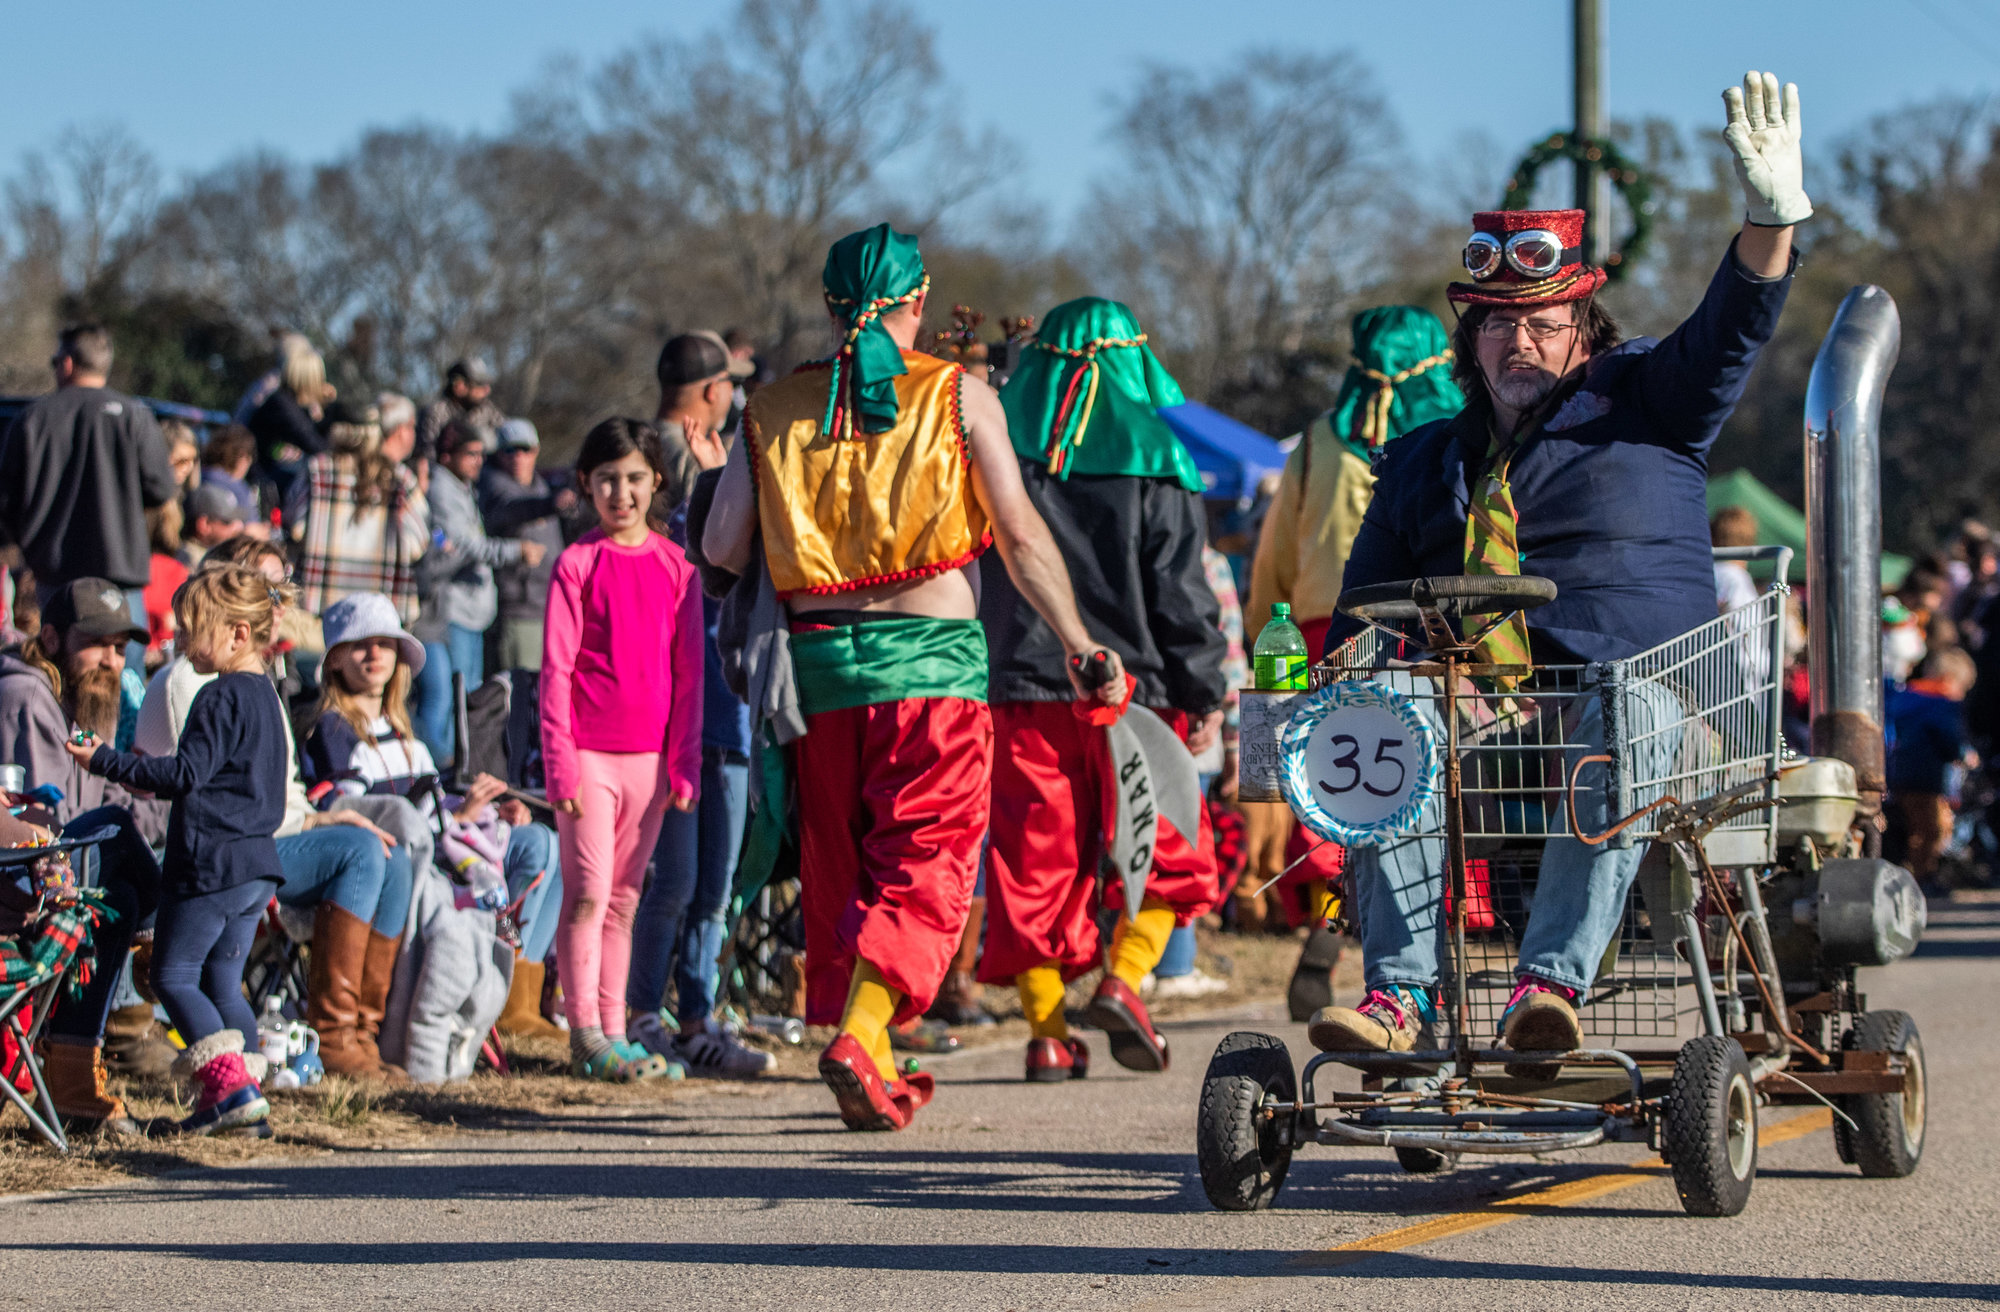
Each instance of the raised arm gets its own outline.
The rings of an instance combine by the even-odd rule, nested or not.
[[[1078,612],[1067,567],[1045,523],[1026,492],[1008,432],[1005,413],[995,391],[985,383],[966,375],[962,380],[961,407],[970,450],[973,489],[991,522],[995,545],[1016,589],[1050,626],[1072,661],[1066,665],[1077,694],[1115,704],[1124,697],[1124,670],[1116,653],[1096,642],[1087,631]],[[1115,677],[1098,690],[1084,687],[1073,661],[1102,652]]]

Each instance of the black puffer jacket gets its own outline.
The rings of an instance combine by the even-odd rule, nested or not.
[[[1115,650],[1137,682],[1135,697],[1143,705],[1201,716],[1222,706],[1227,689],[1222,667],[1227,645],[1219,626],[1219,605],[1206,580],[1202,559],[1206,525],[1198,496],[1169,481],[1131,476],[1052,478],[1040,463],[1022,460],[1023,482],[1065,558],[1083,621],[1093,637]],[[1015,590],[996,551],[983,557],[981,619],[987,627],[990,656],[989,698],[992,702],[1069,700],[1075,696],[1065,670],[1065,652],[1052,630]]]

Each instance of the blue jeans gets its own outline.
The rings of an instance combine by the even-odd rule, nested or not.
[[[1165,979],[1189,975],[1194,971],[1197,953],[1197,941],[1192,925],[1178,927],[1171,933],[1162,956],[1153,973],[1156,979]]]
[[[244,997],[241,984],[251,945],[274,888],[268,881],[258,879],[212,893],[164,896],[158,913],[152,971],[153,988],[184,1042],[190,1046],[218,1031],[233,1028],[243,1033],[247,1050],[257,1044],[256,1018]]]
[[[1422,992],[1435,985],[1446,926],[1442,914],[1444,842],[1442,785],[1415,834],[1384,845],[1353,847],[1349,888],[1359,925],[1366,985],[1370,990],[1398,985]],[[1527,924],[1520,943],[1517,972],[1581,991],[1591,986],[1605,951],[1622,924],[1629,889],[1646,846],[1589,848],[1570,836],[1565,805],[1554,807]],[[1632,772],[1643,778],[1660,778],[1679,751],[1681,707],[1663,687],[1645,683],[1623,698],[1629,736],[1645,735],[1628,749]],[[1604,752],[1601,702],[1593,687],[1582,694],[1579,723],[1568,732],[1565,777],[1578,756]],[[1584,768],[1576,790],[1581,828],[1588,833],[1601,832],[1611,821],[1602,764]],[[1418,690],[1418,703],[1439,729],[1434,698],[1428,685]],[[1407,675],[1384,680],[1410,692]]]
[[[545,961],[552,947],[558,924],[562,882],[558,839],[553,830],[539,823],[514,827],[504,859],[504,870],[510,901],[517,898],[523,900],[517,920],[522,941],[521,957],[529,962]],[[545,875],[530,891],[529,887],[538,874]]]
[[[47,1028],[48,1035],[98,1045],[136,932],[147,925],[160,899],[160,869],[147,842],[137,830],[129,812],[121,807],[101,807],[78,816],[62,829],[65,836],[74,837],[110,825],[119,829],[115,837],[74,859],[81,883],[103,890],[107,904],[117,914],[91,931],[96,964],[91,980],[79,995],[60,998]]]
[[[425,642],[426,663],[415,679],[412,715],[415,731],[441,767],[452,758],[455,734],[451,675],[462,674],[468,693],[483,681],[484,641],[482,632],[452,624],[446,626],[445,642]]]
[[[663,1004],[670,964],[677,984],[679,1007],[675,1013],[683,1026],[705,1021],[716,1008],[719,964],[727,924],[726,913],[747,814],[748,764],[725,762],[718,749],[704,747],[700,802],[691,814],[668,808],[656,845],[652,876],[635,915],[627,1003],[636,1012],[657,1011]]]
[[[399,843],[385,855],[379,837],[351,825],[327,825],[275,840],[284,879],[275,892],[279,902],[292,907],[315,907],[329,901],[372,926],[377,933],[399,939],[405,928],[412,896],[413,879],[408,848]]]

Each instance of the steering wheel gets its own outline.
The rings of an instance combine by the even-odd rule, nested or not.
[[[1343,591],[1337,603],[1341,613],[1370,622],[1389,622],[1421,619],[1427,610],[1443,618],[1460,620],[1481,616],[1507,614],[1532,609],[1556,599],[1557,586],[1549,579],[1533,576],[1445,576],[1367,585]]]

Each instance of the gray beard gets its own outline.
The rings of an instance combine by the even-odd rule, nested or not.
[[[1525,413],[1540,405],[1554,391],[1560,380],[1556,375],[1545,370],[1523,373],[1505,370],[1498,381],[1489,379],[1488,383],[1495,399],[1515,410]]]

